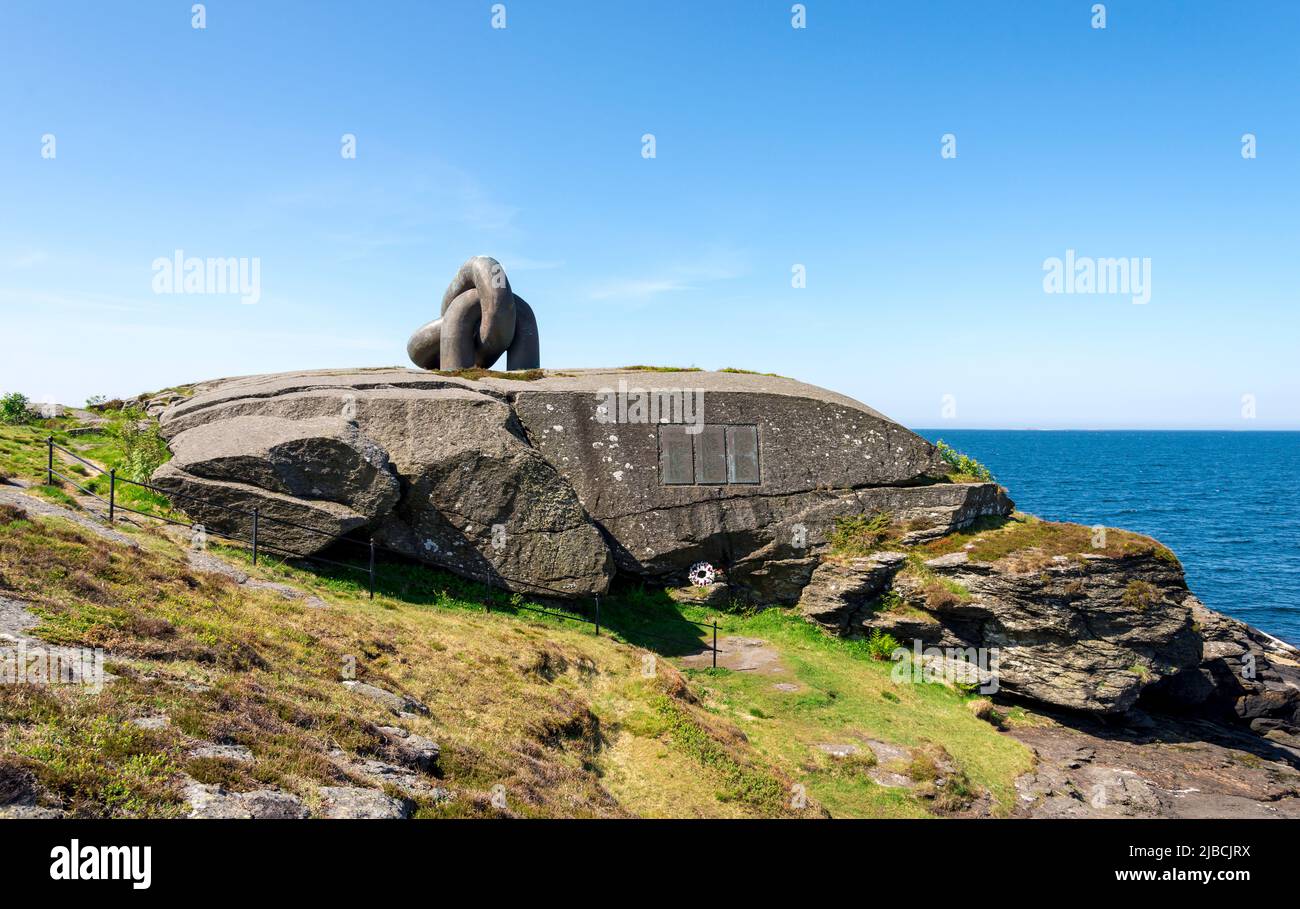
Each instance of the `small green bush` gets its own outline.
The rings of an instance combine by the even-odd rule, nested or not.
[[[994,478],[989,469],[977,460],[957,451],[940,439],[935,445],[940,455],[951,468],[949,479],[955,482],[994,482]]]
[[[108,434],[117,440],[122,448],[122,457],[118,472],[127,479],[141,483],[148,482],[154,471],[169,459],[170,453],[157,425],[149,420],[139,410],[129,409],[121,412],[122,416],[111,423],[107,429]]]
[[[836,518],[835,529],[830,533],[831,554],[847,558],[864,556],[874,551],[887,541],[893,516],[888,512],[880,512],[873,516],[859,515]]]
[[[21,393],[13,392],[0,398],[0,423],[15,425],[29,423],[31,416],[29,409],[30,402],[28,398]]]
[[[1121,599],[1125,606],[1140,612],[1144,612],[1151,606],[1159,602],[1162,597],[1160,590],[1149,582],[1135,579],[1130,581],[1126,587]]]
[[[877,628],[873,630],[871,634],[866,641],[866,645],[868,652],[872,658],[881,661],[890,661],[894,653],[901,645],[892,635]]]

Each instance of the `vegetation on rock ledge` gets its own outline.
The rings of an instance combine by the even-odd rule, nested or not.
[[[835,527],[829,536],[830,549],[828,553],[829,558],[841,560],[863,557],[880,550],[891,538],[892,516],[889,512],[879,512],[870,516],[864,514],[838,517],[835,521]]]
[[[1149,556],[1177,565],[1178,561],[1173,552],[1152,538],[1129,531],[1112,528],[1092,528],[1077,524],[1047,521],[1018,512],[1008,518],[982,517],[965,530],[957,531],[918,547],[929,558],[964,550],[973,562],[992,562],[1012,556],[1024,562],[1026,569],[1050,562],[1056,555],[1078,560],[1086,554],[1118,558]]]
[[[943,441],[938,439],[936,446],[941,457],[951,468],[948,478],[949,482],[958,483],[985,482],[995,482],[994,478],[989,469],[977,460],[957,451]]]
[[[492,370],[475,367],[458,370],[438,370],[433,372],[439,375],[454,377],[475,381],[485,378],[491,378],[518,381],[535,381],[546,377],[546,371],[542,369],[535,369],[507,371]]]

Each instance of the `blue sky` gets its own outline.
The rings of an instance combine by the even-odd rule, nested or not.
[[[0,9],[0,388],[71,403],[226,375],[304,368],[404,364],[408,333],[434,315],[446,282],[469,255],[493,254],[539,315],[544,366],[569,367],[661,363],[773,371],[846,392],[912,426],[1300,428],[1298,225],[1300,194],[1300,3],[1111,1],[1105,30],[1091,28],[1091,0],[992,3],[807,0],[807,29],[791,29],[791,2],[563,2],[506,0],[506,29],[491,28],[491,2],[208,2],[205,29],[193,29],[189,2],[7,2]],[[1042,263],[1071,249],[1081,256],[1151,259],[1151,302],[1135,306],[1126,295],[1045,294]],[[195,257],[258,257],[262,298],[154,294],[152,262],[179,249]],[[356,160],[340,156],[342,134],[356,135]],[[1243,133],[1256,134],[1258,157],[1242,158]],[[956,158],[940,156],[943,135],[956,136]],[[807,287],[791,287],[793,265],[806,266]],[[642,157],[643,134],[656,136],[656,158]],[[1254,395],[1256,419],[1242,419],[1243,395]],[[42,157],[44,135],[55,136],[55,158]]]

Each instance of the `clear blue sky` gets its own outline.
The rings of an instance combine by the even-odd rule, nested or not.
[[[659,363],[768,370],[844,391],[912,426],[1300,428],[1300,50],[1300,3],[1119,0],[1107,4],[1107,29],[1090,28],[1091,0],[986,3],[807,0],[807,29],[790,28],[790,2],[506,0],[507,29],[493,30],[489,2],[207,2],[207,29],[191,28],[190,2],[4,2],[0,15],[0,388],[72,403],[224,375],[303,368],[404,364],[406,336],[432,316],[454,269],[471,254],[495,255],[540,316],[543,366],[565,367]],[[179,249],[196,256],[258,256],[262,299],[153,294],[152,262]],[[1152,299],[1043,293],[1043,261],[1070,248],[1082,256],[1151,258]],[[1258,158],[1242,159],[1241,135],[1257,134]],[[356,134],[357,159],[340,156],[342,134]],[[1242,420],[1242,395],[1255,395],[1258,419]],[[957,158],[940,157],[943,134],[957,136]],[[793,264],[807,266],[807,288],[791,288]],[[657,158],[642,158],[642,134],[655,134]],[[43,135],[56,136],[56,158],[41,157]],[[944,395],[955,396],[956,417],[942,418]]]

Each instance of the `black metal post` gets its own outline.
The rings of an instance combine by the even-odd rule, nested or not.
[[[110,483],[109,514],[108,516],[110,524],[114,523],[115,517],[115,497],[116,475],[116,468],[109,471]]]
[[[595,598],[595,632],[596,636],[600,636],[600,599],[598,595]]]
[[[712,668],[717,669],[717,623],[715,618],[712,624],[713,633],[712,656]]]
[[[369,594],[371,601],[374,597],[375,587],[375,543],[373,537],[369,540],[369,581],[370,585]]]
[[[48,455],[47,460],[47,486],[53,486],[54,440],[52,434],[47,440]]]
[[[252,515],[252,562],[255,567],[258,562],[258,553],[259,509],[254,507]]]

